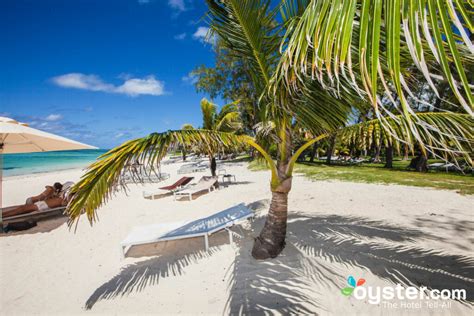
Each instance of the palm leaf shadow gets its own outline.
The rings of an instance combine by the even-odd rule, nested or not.
[[[377,221],[372,221],[358,217],[331,215],[309,216],[297,214],[289,216],[287,245],[282,254],[273,260],[257,261],[251,257],[250,252],[253,242],[252,236],[263,226],[264,218],[255,219],[248,229],[240,229],[242,236],[237,242],[236,257],[227,277],[229,293],[224,312],[231,314],[255,314],[279,312],[285,314],[308,314],[323,310],[330,310],[332,306],[322,306],[316,299],[324,294],[315,289],[314,284],[318,284],[324,287],[340,287],[336,280],[344,280],[347,276],[330,267],[334,263],[340,263],[349,268],[354,267],[364,268],[374,275],[392,282],[415,286],[424,286],[434,289],[467,289],[467,303],[471,304],[474,298],[472,289],[474,282],[474,258],[447,254],[437,251],[413,246],[415,240],[434,237],[418,230],[403,228]],[[197,250],[181,254],[174,253],[150,259],[127,266],[114,277],[95,290],[85,303],[85,308],[90,309],[100,300],[114,298],[143,290],[145,287],[158,284],[161,278],[181,275],[188,266],[195,264],[221,250],[220,246],[214,246],[208,252]],[[257,209],[264,208],[266,203],[258,201],[248,206]]]
[[[290,238],[294,245],[309,254],[324,257],[328,260],[366,268],[373,274],[396,283],[402,282],[406,285],[421,286],[423,285],[433,289],[467,289],[467,301],[474,301],[473,291],[469,291],[474,285],[474,258],[460,255],[447,254],[441,251],[416,247],[411,243],[417,239],[433,239],[433,236],[418,230],[402,228],[377,221],[369,221],[362,218],[331,215],[332,216],[301,217],[290,224],[290,230],[295,231],[313,232]]]
[[[188,254],[182,255],[169,254],[135,263],[127,266],[121,270],[118,274],[98,288],[94,292],[87,300],[85,304],[85,309],[91,309],[99,301],[105,299],[112,299],[121,296],[125,296],[133,292],[140,292],[146,287],[158,284],[161,278],[182,275],[187,267],[193,264],[197,264],[199,261],[212,255],[220,249],[218,245],[210,248],[208,252],[201,250],[194,251]]]
[[[414,241],[418,239],[431,239],[435,237],[418,230],[399,227],[378,221],[373,221],[358,217],[331,215],[307,216],[295,214],[289,216],[287,245],[281,255],[275,259],[260,262],[252,259],[249,254],[251,247],[251,238],[243,238],[241,243],[250,243],[250,245],[241,245],[237,254],[229,284],[230,293],[225,310],[230,314],[254,314],[271,313],[277,311],[284,314],[311,314],[321,310],[330,311],[331,306],[322,306],[316,301],[318,296],[325,293],[316,293],[311,284],[319,284],[326,288],[330,286],[339,288],[341,284],[336,284],[336,280],[344,280],[348,277],[331,268],[331,264],[339,263],[349,268],[356,267],[365,269],[376,276],[394,283],[419,287],[424,286],[430,289],[466,289],[467,299],[463,304],[472,304],[474,280],[474,258],[463,256],[446,254],[439,251],[414,247]],[[253,230],[258,232],[264,221],[261,217],[253,223]]]

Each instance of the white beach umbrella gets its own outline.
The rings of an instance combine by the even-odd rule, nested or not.
[[[1,185],[2,181],[2,171],[3,167],[2,160],[2,155],[9,153],[27,153],[53,151],[91,149],[98,149],[92,146],[39,130],[26,126],[28,124],[20,123],[10,118],[4,117],[0,117],[0,210],[2,206],[2,189]],[[0,227],[1,229],[2,216],[0,211]]]
[[[4,117],[0,117],[0,149],[4,154],[9,153],[26,153],[37,152],[84,149],[97,149],[95,147],[72,140],[59,136],[32,128],[23,123],[20,123],[12,119]]]

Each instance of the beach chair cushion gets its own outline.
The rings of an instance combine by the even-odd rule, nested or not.
[[[253,217],[253,211],[242,203],[207,217],[188,222],[178,222],[158,224],[136,227],[129,234],[121,243],[122,251],[125,252],[125,247],[171,240],[182,239],[210,235],[218,231],[226,228],[232,226],[239,221],[248,218]]]
[[[176,189],[187,184],[192,180],[195,178],[193,177],[183,177],[177,181],[173,184],[168,186],[160,187],[161,190],[167,190],[171,191]]]
[[[216,186],[216,185],[218,181],[217,177],[215,177],[203,176],[199,181],[199,182],[192,186],[175,192],[176,195],[183,195],[194,194],[202,191],[211,189],[212,187]]]

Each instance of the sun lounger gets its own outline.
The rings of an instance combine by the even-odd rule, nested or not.
[[[134,228],[124,240],[120,244],[122,257],[124,257],[126,253],[132,246],[182,239],[197,237],[204,237],[205,247],[206,251],[210,250],[208,236],[216,232],[224,229],[228,230],[230,243],[233,242],[232,234],[230,227],[244,220],[254,216],[253,211],[242,203],[207,217],[188,222],[178,222],[163,224],[157,224],[138,227]]]
[[[171,185],[166,186],[162,187],[159,188],[160,191],[154,192],[143,192],[143,197],[148,198],[154,199],[155,196],[173,192],[174,191],[187,185],[190,181],[194,179],[194,177],[183,177]]]
[[[195,168],[195,172],[206,170],[209,166],[208,162],[204,161],[200,161],[196,166]]]
[[[445,163],[431,163],[433,164],[429,164],[428,167],[430,169],[439,169],[440,167],[445,165]]]
[[[185,164],[181,166],[180,167],[177,171],[178,174],[182,174],[195,172],[195,171],[197,168],[198,164],[196,163],[191,163],[189,164]]]
[[[205,176],[200,179],[198,183],[182,190],[174,191],[173,193],[175,201],[177,197],[184,196],[188,196],[190,201],[192,200],[192,195],[200,192],[205,191],[211,192],[211,191],[216,189],[218,184],[218,178],[216,177],[209,177]]]
[[[13,223],[28,221],[37,221],[46,219],[52,217],[63,215],[66,208],[64,207],[57,207],[59,208],[54,208],[43,211],[37,211],[29,213],[12,216],[3,218],[3,224],[4,226],[8,224]],[[8,208],[4,208],[4,210],[6,209]]]
[[[455,171],[456,169],[456,165],[452,163],[433,163],[428,165],[428,169],[432,169],[448,171]]]

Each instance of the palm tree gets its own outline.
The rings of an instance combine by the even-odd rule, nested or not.
[[[472,57],[466,53],[471,47],[458,35],[454,44],[449,40],[453,36],[446,35],[447,42],[438,40],[439,24],[443,25],[444,33],[448,33],[446,23],[458,24],[460,15],[470,25],[470,18],[461,1],[455,1],[456,7],[446,17],[446,11],[433,9],[434,1],[386,1],[381,15],[382,0],[365,1],[349,0],[328,1],[316,0],[286,0],[276,7],[271,6],[270,0],[207,0],[209,11],[207,16],[210,27],[228,49],[246,64],[259,98],[259,112],[264,113],[264,123],[271,123],[278,150],[276,157],[272,157],[253,137],[209,129],[156,133],[146,137],[128,142],[112,150],[91,166],[88,171],[74,188],[75,195],[68,208],[72,224],[84,211],[92,223],[96,218],[96,209],[108,199],[125,163],[135,157],[148,157],[147,161],[153,162],[162,158],[172,146],[203,142],[214,149],[218,147],[230,148],[244,142],[254,147],[265,159],[271,170],[270,186],[272,197],[265,225],[255,241],[252,255],[259,260],[277,256],[284,249],[288,214],[288,195],[291,189],[293,169],[299,155],[318,141],[332,135],[340,137],[359,137],[363,142],[374,129],[385,131],[376,134],[392,141],[410,146],[416,143],[426,151],[441,151],[446,154],[464,154],[468,160],[471,147],[473,119],[471,114],[423,114],[412,113],[409,106],[401,102],[400,113],[385,112],[378,104],[381,95],[390,92],[402,98],[405,91],[409,93],[410,75],[406,70],[415,62],[430,81],[446,78],[454,90],[467,85],[457,64],[472,65]],[[295,146],[292,128],[295,122],[314,137],[299,148]],[[378,119],[351,125],[353,112],[366,113],[371,109]],[[423,27],[437,34],[435,41],[428,37],[418,43],[413,35],[420,30],[420,21],[424,22]],[[464,110],[469,113],[473,100],[460,96],[459,103]],[[455,67],[444,67],[447,51]],[[441,64],[443,72],[436,71],[436,63]],[[429,16],[423,15],[429,6]],[[405,26],[402,37],[400,25]]]
[[[182,160],[185,161],[186,161],[188,148],[186,148],[190,146],[181,146],[182,156]],[[181,126],[181,130],[194,130],[194,128],[192,124],[186,123]]]
[[[203,119],[203,129],[207,130],[232,133],[238,131],[241,127],[241,123],[240,114],[237,107],[238,101],[233,102],[225,105],[217,113],[217,105],[209,101],[205,97],[201,101],[201,108]],[[216,152],[211,148],[204,147],[203,151],[207,152],[209,159],[211,172],[212,176],[216,176],[216,170],[217,166],[215,156]]]

